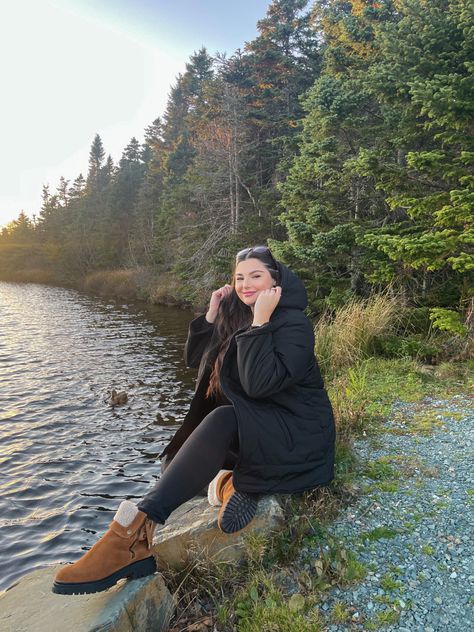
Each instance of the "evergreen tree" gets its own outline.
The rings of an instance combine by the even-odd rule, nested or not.
[[[308,4],[307,0],[273,0],[267,11],[267,16],[258,22],[259,36],[244,47],[247,54],[245,61],[249,68],[250,81],[248,89],[247,101],[253,136],[258,139],[259,146],[255,156],[255,169],[258,187],[267,192],[263,202],[270,211],[276,199],[277,164],[294,152],[295,146],[292,142],[299,121],[303,113],[298,96],[310,87],[319,73],[321,59],[317,34],[312,30],[309,12],[302,13]]]
[[[86,185],[86,181],[81,172],[78,177],[74,181],[72,185],[69,190],[69,200],[75,200],[81,198],[85,190]]]
[[[156,248],[156,224],[159,213],[165,175],[164,163],[166,154],[165,143],[163,137],[163,121],[158,117],[152,124],[145,129],[145,141],[141,150],[141,160],[144,165],[144,174],[138,195],[134,216],[134,225],[131,241],[131,256],[134,263],[149,265],[154,264],[159,258]]]
[[[100,176],[101,170],[105,154],[101,138],[99,134],[95,135],[89,154],[89,166],[87,178],[87,186],[89,192],[97,191],[101,185]]]
[[[107,197],[107,211],[105,216],[103,261],[105,265],[110,266],[124,265],[129,254],[129,248],[132,237],[132,229],[134,221],[134,210],[144,175],[145,169],[142,159],[142,153],[139,141],[134,136],[125,148],[122,155]]]
[[[375,248],[386,257],[381,264],[373,268],[373,278],[384,278],[400,265],[414,273],[419,270],[422,278],[421,291],[425,300],[438,304],[451,303],[457,296],[460,300],[471,295],[474,282],[474,137],[471,129],[474,112],[474,5],[460,0],[438,0],[428,3],[417,0],[404,1],[400,3],[401,21],[380,28],[380,60],[374,67],[372,73],[374,89],[387,109],[392,111],[393,146],[397,151],[398,161],[390,161],[383,152],[369,158],[378,175],[378,186],[385,191],[391,215],[390,222],[365,235],[361,243]],[[428,297],[431,288],[434,296]]]
[[[374,176],[359,167],[360,156],[384,143],[387,136],[379,106],[367,85],[367,72],[376,54],[374,23],[393,19],[388,2],[381,15],[362,9],[361,3],[319,2],[313,7],[312,20],[322,30],[324,57],[322,74],[301,101],[307,113],[299,139],[299,154],[294,159],[287,180],[281,186],[283,212],[279,219],[287,229],[288,239],[272,243],[279,255],[293,264],[307,281],[312,305],[319,309],[325,304],[340,305],[352,294],[364,294],[367,290],[363,275],[366,252],[356,242],[356,232],[372,228],[374,222],[384,222],[387,212],[383,194],[377,190]]]

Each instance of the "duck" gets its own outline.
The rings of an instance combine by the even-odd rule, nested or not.
[[[120,406],[126,404],[128,400],[128,396],[126,392],[124,391],[117,392],[115,389],[113,389],[109,400],[108,403],[110,406]]]

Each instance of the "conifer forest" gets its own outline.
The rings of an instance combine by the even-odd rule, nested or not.
[[[231,54],[211,53],[204,47],[193,53],[170,89],[166,110],[146,127],[143,143],[132,137],[116,165],[98,134],[92,139],[88,163],[75,179],[43,186],[41,211],[31,218],[23,211],[0,234],[0,277],[5,279],[45,277],[72,286],[97,271],[138,270],[157,285],[165,278],[182,304],[195,305],[229,279],[231,261],[237,250],[250,245],[266,244],[306,282],[312,315],[344,304],[350,297],[367,297],[371,291],[394,286],[417,308],[437,309],[461,323],[474,294],[474,4],[469,0],[316,0],[273,0],[258,25],[258,36]]]

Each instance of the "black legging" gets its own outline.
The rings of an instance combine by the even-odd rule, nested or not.
[[[236,416],[232,405],[222,405],[211,411],[185,441],[154,487],[137,505],[139,509],[147,514],[153,521],[163,524],[172,512],[181,505],[195,496],[216,476],[220,469],[232,469],[235,464],[235,448],[238,448],[238,430]]]

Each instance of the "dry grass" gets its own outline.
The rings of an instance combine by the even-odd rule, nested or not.
[[[282,571],[289,576],[298,577],[302,583],[301,589],[310,601],[316,601],[321,587],[309,581],[305,583],[295,559],[307,537],[324,537],[323,525],[333,519],[343,505],[353,499],[346,494],[342,485],[336,481],[330,488],[323,487],[306,492],[300,495],[283,495],[279,497],[286,519],[284,529],[269,534],[248,532],[244,537],[245,557],[240,563],[219,561],[202,551],[197,555],[190,556],[187,566],[180,570],[166,568],[161,570],[167,586],[173,595],[177,607],[170,625],[170,632],[217,630],[221,632],[232,632],[238,622],[242,629],[252,631],[269,618],[283,616],[283,610],[288,612],[289,620],[283,629],[290,629],[290,622],[294,616],[295,629],[314,632],[321,628],[301,613],[291,613],[288,609],[288,597],[283,587],[279,586],[276,574]],[[249,608],[249,620],[257,619],[251,624],[242,620],[242,611]],[[267,599],[275,603],[269,608]],[[258,589],[259,597],[255,597]]]
[[[361,360],[372,355],[374,342],[377,337],[392,330],[398,321],[401,309],[405,306],[403,300],[400,296],[394,296],[389,289],[388,291],[372,295],[367,299],[352,299],[334,313],[327,311],[322,314],[316,325],[315,332],[315,352],[323,374],[329,377],[334,376],[354,365]]]
[[[149,288],[152,282],[152,271],[146,268],[128,268],[130,269],[110,270],[106,270],[94,272],[87,275],[82,281],[83,289],[95,293],[102,295],[115,296],[129,300],[146,300],[149,296]]]
[[[98,271],[87,275],[82,281],[83,289],[97,294],[118,297],[128,300],[143,300],[151,303],[189,307],[189,301],[182,295],[182,288],[175,274],[171,272],[142,267],[125,269]]]
[[[164,271],[156,275],[155,276],[149,287],[149,299],[151,303],[173,305],[180,305],[184,302],[178,298],[179,296],[180,286],[179,281],[173,273]]]
[[[85,290],[103,295],[114,295],[129,299],[136,298],[137,288],[134,270],[104,270],[88,274],[83,280],[83,286]]]
[[[46,268],[30,268],[28,269],[23,269],[15,271],[3,271],[1,276],[3,280],[24,283],[35,283],[49,285],[61,285],[62,280],[59,278],[58,274],[53,271]]]

